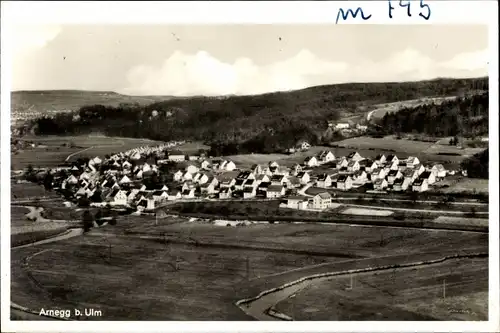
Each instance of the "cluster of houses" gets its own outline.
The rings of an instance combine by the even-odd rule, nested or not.
[[[257,198],[274,199],[281,198],[287,207],[301,209],[325,209],[331,205],[331,195],[326,191],[334,189],[347,191],[351,189],[366,186],[375,191],[426,191],[433,184],[446,176],[447,172],[442,165],[438,164],[426,168],[416,157],[401,159],[394,155],[379,155],[375,159],[363,158],[357,151],[342,157],[337,157],[330,151],[324,151],[290,167],[282,166],[276,161],[263,165],[256,164],[248,168],[240,169],[233,161],[222,159],[212,159],[193,154],[189,155],[170,149],[183,142],[171,142],[157,147],[141,147],[117,154],[105,159],[95,157],[80,165],[75,163],[63,170],[59,169],[50,170],[54,176],[54,187],[71,192],[75,200],[86,199],[93,205],[108,205],[131,207],[141,210],[153,210],[169,201],[184,199],[228,199],[235,198],[248,199]],[[326,190],[313,197],[307,197],[303,190],[312,186]]]

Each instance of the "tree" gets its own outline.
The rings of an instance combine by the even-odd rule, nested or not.
[[[53,180],[54,178],[52,174],[49,173],[48,172],[44,178],[43,184],[46,190],[48,191],[52,190],[53,186]]]
[[[94,218],[90,212],[91,211],[85,210],[83,214],[82,215],[82,219],[84,232],[88,232],[93,226]]]

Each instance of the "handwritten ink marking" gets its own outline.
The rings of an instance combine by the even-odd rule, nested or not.
[[[411,13],[410,6],[411,2],[409,1],[408,0],[406,4],[401,0],[399,2],[399,6],[402,7],[407,7],[407,16],[410,17],[411,17]]]
[[[425,17],[420,11],[419,16],[420,16],[426,20],[428,20],[430,18],[431,14],[431,10],[429,5],[423,3],[423,0],[420,0],[420,8],[427,8],[427,14]]]
[[[360,15],[363,20],[367,20],[371,18],[372,15],[370,14],[366,16],[365,15],[361,7],[358,7],[354,12],[352,9],[348,8],[346,13],[343,8],[340,8],[338,12],[336,20],[336,24],[338,24],[339,19],[342,18],[343,20],[344,21],[348,19],[350,14],[355,19],[360,12]]]
[[[420,8],[423,9],[425,8],[428,14],[424,15],[421,10],[420,14],[418,15],[426,20],[430,19],[431,14],[431,10],[429,5],[427,4],[423,4],[424,0],[420,0]],[[411,1],[408,1],[405,3],[401,0],[399,2],[399,7],[406,7],[407,9],[407,16],[410,17],[412,16],[410,7]],[[391,19],[393,18],[392,11],[396,9],[392,5],[392,4],[391,0],[388,0],[388,10],[389,18]]]

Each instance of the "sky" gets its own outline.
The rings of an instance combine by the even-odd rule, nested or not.
[[[168,95],[173,96],[251,94],[300,89],[318,85],[351,82],[411,81],[445,77],[475,77],[488,75],[488,29],[486,25],[181,25],[99,25],[20,26],[15,29],[12,40],[12,90],[35,90],[72,89],[110,91],[133,95]]]

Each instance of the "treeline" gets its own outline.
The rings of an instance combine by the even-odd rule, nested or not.
[[[468,177],[473,178],[478,178],[489,179],[489,153],[488,149],[485,150],[476,154],[465,160],[461,164],[462,169],[466,170]]]
[[[299,141],[304,140],[314,144],[322,139],[322,133],[327,129],[327,121],[338,120],[341,115],[357,112],[358,107],[380,103],[385,103],[428,96],[452,95],[475,89],[480,89],[487,84],[487,78],[458,80],[444,79],[421,82],[395,83],[357,83],[314,87],[298,91],[274,93],[254,96],[204,97],[182,98],[153,103],[145,106],[137,104],[121,104],[117,107],[96,105],[82,107],[78,112],[45,117],[34,120],[31,126],[35,134],[46,135],[85,134],[98,131],[110,136],[138,137],[164,141],[185,139],[201,141],[212,147],[212,153],[223,154],[258,152],[267,153],[289,148]]]
[[[488,91],[483,93],[471,96],[445,101],[440,104],[432,104],[424,105],[413,108],[404,108],[398,112],[386,114],[381,120],[379,130],[385,134],[404,133],[420,133],[435,136],[459,136],[473,137],[488,134],[489,98]]]

